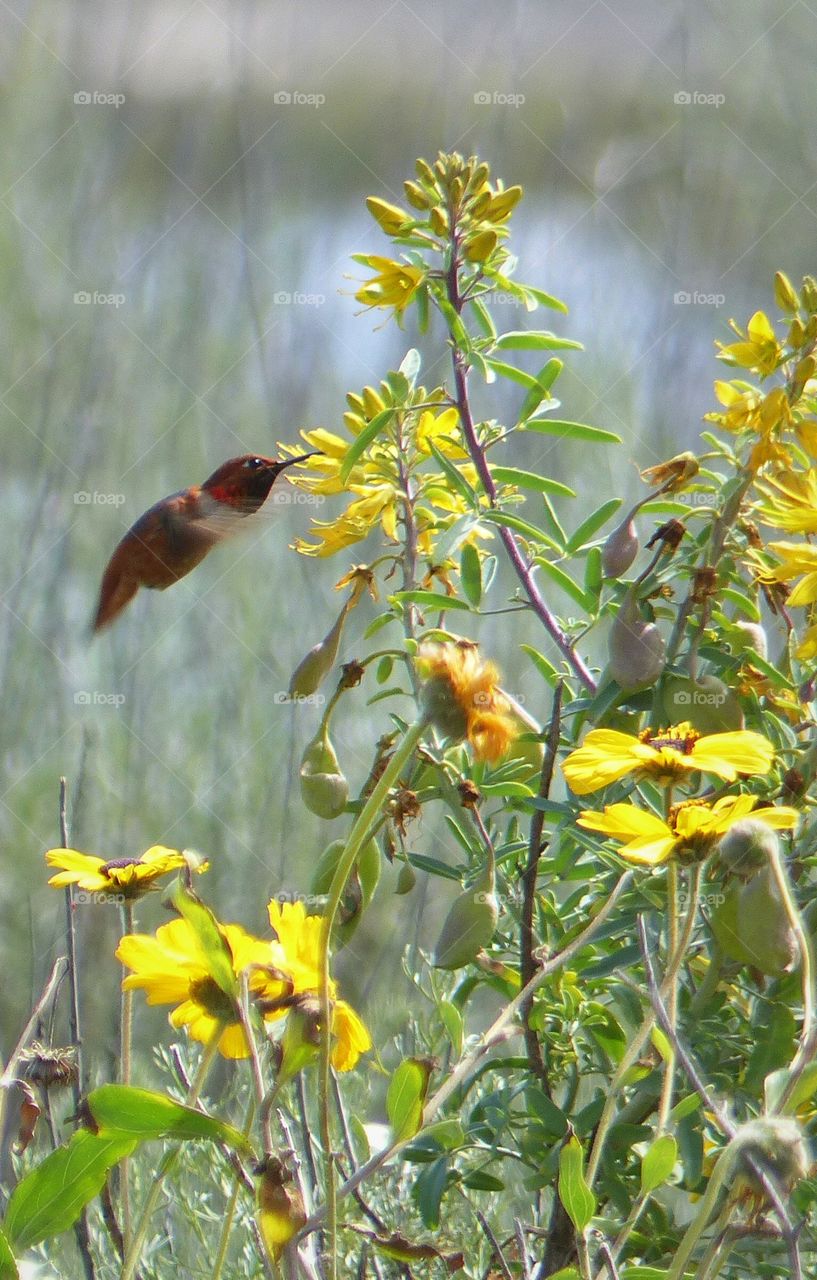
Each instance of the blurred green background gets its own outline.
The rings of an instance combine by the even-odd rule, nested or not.
[[[61,941],[62,897],[46,889],[42,850],[57,842],[57,778],[70,778],[74,846],[115,858],[158,842],[201,849],[213,859],[207,892],[224,916],[261,928],[269,891],[304,887],[322,846],[344,826],[322,824],[303,811],[292,774],[319,712],[276,702],[299,658],[328,630],[340,601],[332,586],[364,548],[327,562],[298,558],[287,543],[308,526],[310,507],[285,507],[259,537],[222,548],[169,594],[143,594],[113,630],[89,645],[86,632],[102,567],[125,527],[160,496],[205,477],[225,457],[296,441],[299,427],[340,424],[345,391],[379,379],[418,339],[355,304],[353,251],[384,251],[387,242],[363,208],[366,194],[398,200],[416,157],[447,148],[479,153],[507,183],[523,182],[527,196],[512,220],[519,277],[566,299],[571,315],[541,321],[583,342],[558,386],[567,417],[616,429],[625,444],[593,455],[540,440],[510,445],[508,459],[568,481],[580,495],[561,509],[571,527],[606,497],[638,493],[637,469],[694,444],[717,371],[712,340],[769,300],[774,268],[798,277],[815,267],[817,184],[813,58],[817,12],[804,3],[605,0],[279,2],[12,0],[3,6],[0,261],[4,537],[0,589],[2,957],[15,978],[0,991],[0,1037],[6,1050]],[[391,897],[389,877],[346,965],[354,999],[401,1007],[390,924],[403,942],[435,928],[420,887],[410,899]],[[531,621],[487,619],[478,632],[533,715],[545,715],[545,688],[516,650],[519,639],[547,646]],[[353,787],[367,774],[373,740],[388,727],[387,704],[366,711],[366,690],[346,700],[333,734]],[[108,959],[118,923],[110,907],[80,912],[84,952],[100,1011],[108,1008],[118,978]],[[517,404],[514,387],[486,388],[479,409],[500,418]],[[352,657],[375,606],[364,603],[351,618],[342,658]],[[527,318],[499,300],[499,326],[519,328]],[[432,331],[420,345],[439,358],[441,333]],[[424,375],[428,382],[447,374],[444,358]],[[155,903],[141,913],[146,924],[162,918]],[[438,832],[436,856],[450,856]]]

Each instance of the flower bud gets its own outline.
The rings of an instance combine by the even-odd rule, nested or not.
[[[498,903],[495,892],[493,871],[486,871],[471,889],[459,895],[452,905],[444,923],[436,946],[433,961],[435,967],[452,970],[458,969],[473,961],[481,950],[491,942],[498,920]]]
[[[787,336],[787,344],[796,350],[803,346],[805,342],[805,332],[804,327],[799,318],[795,317],[792,321]]]
[[[418,183],[408,180],[404,182],[404,189],[408,202],[416,209],[422,211],[427,211],[430,205],[430,200],[427,194],[424,190]]]
[[[379,392],[372,387],[367,385],[362,389],[362,397],[367,418],[370,420],[383,411],[386,407],[385,402]]]
[[[388,202],[376,197],[369,197],[366,201],[367,209],[384,232],[390,236],[398,235],[410,224],[412,220],[408,212]]]
[[[501,222],[509,217],[513,209],[522,197],[523,191],[522,187],[517,185],[497,193],[491,197],[489,204],[483,215],[487,221],[495,222]]]
[[[802,298],[805,308],[810,312],[817,310],[817,282],[812,275],[807,275],[803,277],[802,286]]]
[[[419,158],[416,162],[415,167],[417,175],[420,180],[432,186],[436,186],[437,181],[437,177],[434,171],[425,160]]]
[[[666,644],[657,627],[640,616],[633,593],[629,591],[612,624],[608,639],[609,672],[624,691],[632,691],[655,684],[664,669]]]
[[[443,208],[439,206],[435,206],[431,209],[430,216],[430,222],[432,229],[437,235],[442,237],[447,235],[449,230],[449,223],[447,214]]]
[[[779,854],[780,846],[778,836],[769,825],[757,819],[747,818],[734,824],[722,838],[718,846],[718,857],[726,870],[742,878],[749,878],[762,868],[768,867],[772,859]]]
[[[639,550],[639,542],[635,525],[632,519],[628,518],[614,529],[609,535],[602,550],[602,570],[605,578],[620,578],[625,574],[635,560]]]
[[[498,234],[492,229],[487,229],[469,238],[465,247],[465,258],[471,262],[483,262],[487,260],[496,248],[498,243]]]
[[[774,292],[777,305],[784,311],[795,313],[799,308],[800,302],[797,294],[790,280],[782,271],[778,271],[775,276],[774,283]]]
[[[316,736],[308,745],[302,758],[300,769],[300,785],[302,798],[307,808],[316,815],[327,820],[338,817],[343,811],[348,800],[349,789],[347,780],[341,771],[337,757],[325,728],[321,728]]]
[[[803,357],[796,366],[793,374],[790,393],[793,401],[801,396],[806,385],[814,376],[817,365],[817,359],[810,354]]]

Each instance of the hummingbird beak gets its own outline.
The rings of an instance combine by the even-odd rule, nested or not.
[[[278,471],[281,471],[297,463],[305,461],[313,456],[321,455],[321,451],[315,450],[302,455],[286,459],[275,464]]]

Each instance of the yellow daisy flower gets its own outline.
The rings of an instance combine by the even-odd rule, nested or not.
[[[160,926],[154,935],[130,934],[121,939],[116,954],[122,965],[134,971],[123,979],[124,990],[143,989],[150,1005],[173,1004],[177,1006],[170,1015],[171,1026],[186,1028],[193,1039],[208,1045],[221,1026],[217,1047],[222,1056],[233,1059],[248,1058],[249,1049],[239,1017],[236,999],[225,992],[214,981],[202,956],[198,936],[187,920],[180,918]],[[236,982],[243,971],[251,966],[272,966],[270,943],[253,937],[237,924],[220,925],[221,935],[230,954]],[[275,983],[279,1000],[290,987],[286,977],[267,974],[268,987]]]
[[[294,997],[319,993],[321,961],[320,938],[322,923],[321,917],[307,914],[303,902],[280,902],[274,899],[268,903],[268,915],[277,939],[271,945],[272,965],[284,967],[292,979]],[[371,1049],[372,1043],[368,1029],[351,1006],[337,996],[337,984],[330,980],[329,994],[332,1005],[332,1063],[338,1071],[347,1071],[355,1066],[361,1054]],[[250,986],[257,999],[275,1003],[275,994],[268,989],[266,973],[259,971],[251,979]],[[277,1012],[271,1008],[268,1016],[273,1019]]]
[[[732,783],[739,775],[767,774],[774,759],[774,749],[765,737],[753,731],[739,731],[702,735],[687,722],[682,723],[656,732],[648,729],[636,736],[609,729],[596,729],[588,733],[582,746],[568,756],[562,766],[566,780],[575,794],[582,795],[598,790],[631,773],[649,777],[666,786],[697,770],[714,775]]]
[[[618,851],[622,857],[636,864],[655,866],[666,861],[675,853],[697,861],[704,859],[730,827],[750,814],[776,830],[790,830],[796,825],[799,817],[797,810],[783,806],[755,809],[759,799],[755,796],[741,795],[721,798],[711,806],[702,801],[687,801],[673,807],[667,821],[632,804],[622,803],[606,806],[603,812],[583,811],[577,820],[579,826],[611,837],[622,845]]]
[[[768,375],[776,369],[782,358],[783,351],[775,335],[770,321],[764,312],[758,311],[750,318],[746,332],[742,331],[732,319],[728,322],[741,341],[731,344],[716,343],[719,349],[719,358],[731,363],[754,370],[762,375]]]
[[[493,663],[484,661],[479,654],[478,646],[471,641],[458,640],[442,644],[425,643],[420,646],[417,657],[417,667],[424,681],[423,700],[427,715],[445,737],[458,741],[468,740],[478,760],[496,761],[506,754],[520,731],[509,703],[498,687],[499,673]]]
[[[48,882],[52,887],[62,887],[73,884],[88,892],[116,895],[131,900],[138,899],[156,886],[155,882],[162,876],[190,864],[189,860],[182,852],[161,846],[153,846],[140,856],[109,860],[70,849],[56,848],[47,851],[45,857],[49,866],[61,868]],[[206,861],[195,868],[199,873],[206,871],[209,865]]]

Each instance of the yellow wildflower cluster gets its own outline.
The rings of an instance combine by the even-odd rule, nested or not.
[[[433,560],[438,540],[456,519],[473,512],[480,502],[478,477],[462,444],[458,414],[441,387],[429,390],[422,386],[400,393],[386,380],[377,388],[366,386],[360,394],[350,393],[344,421],[348,437],[320,428],[300,432],[312,449],[318,450],[293,479],[294,484],[312,494],[330,496],[346,493],[353,497],[341,514],[332,520],[313,519],[311,533],[316,540],[296,539],[294,549],[307,556],[328,557],[364,539],[378,524],[388,541],[398,544],[398,525],[411,530],[417,554],[426,560],[432,577],[444,568]],[[434,466],[435,452],[456,468],[464,484],[459,492],[440,468]],[[463,542],[489,536],[486,531],[466,531]],[[281,445],[281,452],[292,456],[300,448]],[[465,494],[473,492],[475,498],[470,503]]]

